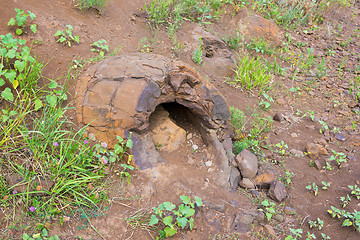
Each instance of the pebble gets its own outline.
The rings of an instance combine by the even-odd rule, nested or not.
[[[245,149],[244,148],[236,157],[236,161],[237,163],[242,176],[246,178],[251,178],[255,177],[256,174],[258,169],[258,159],[254,154],[249,151]]]
[[[321,163],[317,160],[315,160],[314,163],[315,168],[318,170],[322,170],[322,167]]]
[[[293,208],[289,207],[285,207],[284,212],[286,213],[284,214],[291,215],[296,214],[296,210]]]
[[[298,135],[297,133],[291,133],[291,135],[290,133],[291,137],[295,138],[299,136]]]
[[[284,99],[280,98],[275,101],[280,105],[285,105],[286,103],[286,101]]]
[[[284,184],[283,183],[279,181],[276,181],[272,183],[269,190],[269,194],[270,198],[271,198],[277,201],[281,202],[286,196],[287,195]]]
[[[89,135],[88,135],[90,140],[95,141],[96,141],[96,138],[94,133],[89,133]]]
[[[187,140],[190,140],[192,137],[192,133],[188,133],[187,138]]]
[[[206,161],[205,164],[208,168],[209,167],[213,165],[212,161]]]
[[[196,151],[197,150],[200,148],[198,146],[194,144],[192,147],[192,149]]]
[[[288,152],[291,152],[289,153],[297,157],[303,157],[306,155],[302,152],[304,151],[297,150],[295,149],[292,149]]]
[[[282,215],[278,214],[273,217],[273,218],[278,221],[281,222],[285,221],[284,220],[284,217]]]
[[[254,184],[251,180],[247,178],[243,178],[239,183],[240,186],[244,188],[252,189],[255,188]]]
[[[280,113],[276,113],[273,118],[275,121],[282,122],[284,119],[283,115]]]
[[[187,162],[189,162],[187,163],[191,165],[194,164],[194,161],[190,156]]]
[[[335,138],[340,141],[346,141],[347,138],[341,134],[335,134]]]

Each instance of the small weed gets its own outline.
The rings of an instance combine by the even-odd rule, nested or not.
[[[147,37],[143,37],[140,41],[138,45],[138,50],[143,53],[148,53],[152,52],[152,48],[150,43]]]
[[[280,181],[284,182],[284,185],[287,186],[291,184],[292,180],[292,179],[295,175],[294,173],[289,171],[290,170],[286,170],[285,175],[285,176],[279,179]]]
[[[275,144],[275,146],[279,148],[277,151],[280,155],[284,156],[286,152],[286,149],[288,149],[288,145],[283,142],[285,141],[281,141],[280,143]]]
[[[265,40],[263,39],[265,38],[259,38],[257,39],[251,39],[249,43],[245,43],[245,46],[250,50],[256,51],[258,53],[268,54],[270,55],[274,53],[274,48],[270,47],[270,43]]]
[[[320,182],[324,185],[321,187],[323,190],[328,190],[330,186],[330,183],[323,181]]]
[[[82,11],[84,9],[88,9],[93,8],[99,11],[100,14],[107,4],[108,0],[73,0],[73,2],[77,5],[74,5]]]
[[[259,59],[255,59],[248,56],[241,58],[239,55],[239,61],[236,65],[236,67],[234,70],[235,74],[235,78],[232,80],[229,79],[228,83],[231,85],[240,85],[247,89],[247,90],[251,90],[255,88],[259,88],[261,92],[268,87],[271,81],[271,76],[268,72],[264,66],[263,62]]]
[[[330,240],[330,237],[323,233],[321,233],[321,236],[323,240]]]
[[[347,162],[346,157],[346,155],[345,154],[341,152],[337,152],[334,150],[332,150],[333,154],[334,155],[331,155],[329,160],[332,161],[336,161],[336,162],[339,167],[341,163],[345,163]]]
[[[202,54],[203,56],[202,47],[202,39],[200,36],[199,41],[199,47],[193,51],[192,55],[192,59],[195,63],[199,65],[200,64],[202,63]]]
[[[243,45],[244,37],[240,35],[239,31],[236,31],[236,35],[233,37],[232,37],[225,35],[225,37],[223,39],[227,46],[235,50],[239,48]]]
[[[53,35],[56,37],[58,37],[57,42],[59,42],[65,45],[67,44],[70,48],[71,47],[71,43],[74,42],[79,43],[79,36],[77,35],[73,36],[72,31],[73,31],[73,27],[70,25],[66,25],[66,28],[63,30],[59,30]]]
[[[323,222],[320,218],[316,218],[318,219],[314,221],[309,220],[309,227],[312,228],[318,228],[320,231],[324,226],[324,220]]]
[[[346,197],[340,197],[340,201],[342,202],[342,207],[345,208],[351,201],[351,199],[349,195],[347,193]]]
[[[34,234],[30,237],[28,234],[24,233],[22,239],[25,240],[60,240],[60,239],[57,235],[51,236],[49,236],[48,231],[44,228],[41,233],[38,233]]]
[[[354,230],[360,231],[360,212],[354,210],[354,212],[348,212],[344,210],[341,211],[341,210],[333,206],[331,206],[329,210],[326,211],[331,215],[332,219],[333,218],[337,217],[341,222],[342,220],[342,226],[348,226],[346,227],[352,226],[356,229]]]
[[[348,186],[351,190],[351,194],[353,195],[358,199],[360,199],[360,188],[356,185],[352,186],[354,185],[348,185]]]
[[[322,128],[319,129],[319,132],[322,133],[323,133],[329,130],[329,128],[327,124],[323,121],[319,120],[320,125],[321,123]]]
[[[318,186],[314,183],[311,184],[313,185],[309,185],[305,187],[307,189],[313,192],[316,197],[318,193]]]
[[[270,201],[266,199],[262,201],[261,204],[262,205],[264,209],[260,209],[262,212],[263,210],[268,221],[270,221],[272,217],[276,214],[276,210],[275,209],[276,205],[275,203]]]
[[[273,102],[274,102],[273,98],[267,94],[265,93],[261,93],[262,97],[259,103],[259,106],[265,111],[270,109],[272,101]]]
[[[181,195],[180,198],[182,200],[182,204],[178,207],[174,204],[170,202],[165,202],[156,207],[153,208],[153,213],[149,221],[149,225],[152,226],[158,225],[160,227],[161,225],[164,226],[163,230],[159,230],[159,235],[160,239],[164,239],[172,236],[176,234],[178,230],[178,226],[184,229],[188,226],[191,231],[193,228],[194,220],[193,216],[195,213],[195,204],[198,208],[203,205],[202,201],[199,197],[195,197],[195,202],[191,202],[190,197]]]
[[[325,170],[331,171],[335,168],[333,167],[332,167],[330,163],[326,161],[325,162],[325,166],[323,166],[324,171]]]
[[[13,18],[10,19],[8,23],[8,26],[13,26],[17,25],[16,33],[17,35],[21,35],[26,25],[26,22],[27,20],[29,16],[31,20],[34,20],[36,17],[36,15],[30,11],[29,11],[26,13],[23,12],[25,11],[17,8],[15,8],[16,14],[16,20]],[[30,30],[34,33],[38,32],[37,31],[37,25],[35,24],[31,24],[30,26]]]
[[[99,52],[99,54],[102,58],[105,54],[105,53],[109,52],[109,46],[107,45],[107,41],[104,39],[100,39],[102,40],[99,40],[95,42],[90,46],[94,47],[90,50],[93,52]]]
[[[287,236],[285,239],[286,240],[297,240],[302,238],[303,230],[301,228],[297,229],[294,229],[290,228],[290,231],[292,235]]]

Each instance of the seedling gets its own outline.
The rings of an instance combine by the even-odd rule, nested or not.
[[[105,54],[105,53],[109,52],[109,46],[107,45],[107,41],[104,39],[100,39],[102,40],[99,40],[93,43],[92,46],[93,48],[90,50],[93,52],[99,52],[99,54],[102,58]]]
[[[109,0],[73,0],[73,2],[77,5],[74,5],[80,9],[80,10],[93,8],[99,11],[99,13],[100,15],[102,11],[106,5],[108,1]]]
[[[318,219],[314,221],[309,220],[309,224],[310,228],[318,228],[320,230],[322,229],[324,225],[324,220],[323,222],[320,218],[316,218]]]
[[[333,167],[332,167],[330,163],[326,161],[325,162],[325,166],[323,166],[323,169],[330,171],[331,171],[335,168]]]
[[[34,234],[30,237],[29,235],[25,233],[23,234],[23,238],[21,239],[26,240],[60,240],[60,239],[57,235],[51,236],[48,235],[48,231],[44,228],[41,233],[38,233]]]
[[[327,124],[323,121],[319,120],[319,122],[322,126],[321,130],[320,128],[319,131],[320,133],[324,133],[324,132],[329,130],[329,128]]]
[[[300,239],[302,238],[303,230],[301,228],[297,229],[294,229],[290,228],[290,231],[292,235],[287,236],[285,239],[286,240],[295,240]]]
[[[316,197],[318,193],[318,186],[314,183],[312,183],[312,185],[305,186],[307,187],[305,188],[313,192]]]
[[[341,163],[345,163],[347,162],[346,157],[346,155],[345,154],[341,152],[337,152],[334,150],[332,150],[333,154],[334,155],[331,155],[329,160],[332,161],[336,161],[336,162],[339,167]]]
[[[152,48],[150,42],[149,42],[147,37],[143,37],[138,44],[138,50],[143,53],[147,53],[152,52]]]
[[[265,212],[266,217],[268,221],[270,221],[272,217],[276,214],[276,209],[275,211],[276,204],[266,199],[264,200],[263,200],[261,204],[264,208],[265,209],[260,209],[260,210]]]
[[[342,202],[342,207],[345,208],[351,201],[351,199],[349,195],[347,193],[346,197],[340,197],[340,201]]]
[[[73,36],[72,31],[73,31],[73,27],[70,25],[66,25],[66,28],[63,30],[59,30],[53,35],[56,37],[58,37],[57,42],[59,42],[70,47],[71,47],[72,42],[75,43],[73,42],[79,43],[79,36],[77,35]]]
[[[195,202],[191,202],[190,197],[182,195],[180,198],[182,200],[182,204],[178,207],[174,204],[170,202],[165,202],[161,204],[156,208],[156,207],[153,208],[154,214],[152,214],[148,225],[153,226],[162,224],[166,226],[163,230],[159,230],[160,239],[164,239],[172,236],[176,234],[179,226],[184,229],[188,226],[192,230],[193,228],[194,220],[193,216],[195,212],[195,204],[198,208],[203,205],[202,201],[199,197],[195,197]],[[174,220],[173,217],[177,217]]]
[[[321,233],[321,236],[323,240],[330,240],[330,237],[323,233]]]
[[[200,36],[199,41],[199,47],[193,51],[192,55],[192,59],[195,63],[199,65],[200,64],[202,63],[202,54],[203,56],[202,47],[202,39]]]
[[[348,185],[348,187],[352,190],[351,193],[353,195],[358,199],[360,199],[360,189],[357,185],[351,186],[353,185]]]
[[[316,238],[315,234],[308,232],[307,233],[306,240],[309,240],[316,239]]]
[[[322,189],[324,190],[328,190],[330,186],[330,183],[324,182],[326,181],[321,181],[322,185],[323,183]]]
[[[271,103],[274,102],[273,98],[267,94],[266,93],[262,93],[263,98],[261,98],[261,100],[259,104],[259,106],[260,106],[264,109],[262,110],[267,110],[271,107]]]
[[[30,17],[32,21],[33,20],[36,18],[36,15],[30,11],[24,14],[24,10],[23,10],[16,8],[15,7],[16,15],[16,20],[13,18],[10,19],[8,23],[8,26],[13,26],[17,25],[18,27],[16,30],[16,34],[19,35],[23,34],[23,30],[26,25],[27,18]],[[34,33],[38,32],[37,31],[37,27],[36,24],[31,24],[30,26],[30,30]]]
[[[279,180],[282,180],[284,182],[285,186],[289,185],[290,183],[291,185],[292,179],[295,175],[294,173],[289,171],[290,170],[286,170],[285,175],[284,177]]]
[[[278,153],[281,155],[285,155],[286,149],[288,149],[288,145],[283,142],[285,141],[281,141],[281,142],[276,144],[275,146],[279,148]]]

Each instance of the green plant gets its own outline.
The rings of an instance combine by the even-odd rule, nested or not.
[[[306,240],[316,239],[316,238],[315,234],[308,232],[307,231]]]
[[[264,212],[266,217],[268,221],[270,221],[272,217],[276,214],[276,208],[275,210],[276,205],[275,203],[270,201],[267,199],[266,199],[262,201],[261,204],[262,205],[264,209],[259,209]]]
[[[264,60],[267,70],[272,73],[275,74],[283,76],[285,76],[287,72],[287,68],[283,68],[279,63],[278,65],[277,59],[275,56],[274,59],[273,63],[264,58]]]
[[[328,190],[330,186],[330,183],[323,181],[320,182],[324,185],[321,187],[323,190]]]
[[[341,152],[337,152],[334,150],[332,150],[333,154],[334,155],[331,155],[329,160],[332,161],[336,161],[336,162],[338,166],[342,163],[346,163],[347,162],[346,157],[346,155],[345,154]]]
[[[267,94],[265,93],[261,93],[262,97],[259,103],[259,106],[262,107],[263,110],[267,110],[271,107],[271,103],[274,102],[273,98]]]
[[[4,86],[7,81],[11,85],[13,89],[17,89],[19,87],[27,93],[31,95],[35,93],[38,81],[40,77],[43,66],[43,64],[38,62],[32,55],[31,57],[30,48],[25,46],[26,40],[18,39],[14,39],[10,33],[9,34],[0,36],[1,41],[0,42],[0,87]],[[1,97],[9,101],[14,101],[14,96],[11,89],[9,87],[5,87],[5,88],[1,93]]]
[[[342,202],[342,207],[345,208],[351,201],[351,199],[349,195],[347,193],[346,197],[340,197],[340,201]]]
[[[341,211],[341,210],[333,206],[331,206],[329,210],[326,211],[331,215],[332,218],[338,217],[337,218],[342,221],[342,226],[352,226],[356,229],[354,230],[360,231],[360,212],[354,210],[354,212],[348,212],[344,210]]]
[[[229,36],[225,35],[225,37],[223,39],[227,46],[235,50],[239,48],[244,44],[242,43],[244,40],[243,36],[241,36],[239,31],[236,31],[236,33],[234,37]]]
[[[331,49],[333,48],[327,48],[326,51],[326,55],[329,56],[334,56],[335,55],[335,51],[333,50]]]
[[[200,64],[202,63],[202,54],[203,56],[202,47],[202,39],[200,36],[199,41],[199,47],[193,51],[192,55],[192,59],[195,63],[199,65]]]
[[[318,186],[314,183],[311,184],[313,185],[309,185],[305,187],[307,189],[313,192],[316,197],[318,193]]]
[[[360,199],[360,188],[356,185],[352,186],[354,185],[348,185],[348,186],[351,190],[351,194],[353,195],[358,199]]]
[[[321,233],[321,236],[323,240],[330,240],[330,237],[323,233]]]
[[[26,240],[60,240],[60,239],[57,235],[51,236],[49,236],[48,231],[44,228],[41,233],[37,233],[32,235],[31,238],[29,235],[25,233],[23,234],[23,238],[21,239]]]
[[[240,85],[248,90],[252,90],[254,88],[259,88],[261,92],[268,87],[271,81],[271,76],[268,72],[259,58],[255,59],[248,56],[241,58],[239,54],[239,60],[234,70],[235,76],[233,80],[229,79],[228,83],[231,85]]]
[[[109,52],[109,46],[107,45],[107,41],[104,39],[100,39],[102,40],[99,40],[93,43],[92,46],[93,48],[90,50],[93,52],[97,51],[102,58],[105,54],[105,53]]]
[[[73,0],[73,2],[77,5],[74,5],[80,9],[80,10],[93,8],[99,11],[100,14],[107,4],[108,0]]]
[[[325,166],[323,166],[323,169],[330,171],[332,171],[334,169],[328,161],[325,161]]]
[[[322,229],[324,225],[324,220],[323,222],[320,218],[316,218],[318,219],[314,221],[309,220],[309,227],[312,228],[318,228],[320,230]]]
[[[283,142],[285,141],[281,141],[281,142],[274,145],[280,149],[276,151],[281,155],[284,156],[286,152],[286,149],[288,149],[288,145]]]
[[[138,50],[143,53],[147,53],[152,52],[152,48],[150,43],[147,37],[143,37],[140,41],[138,45]]]
[[[287,186],[291,184],[292,180],[292,179],[295,175],[294,173],[289,171],[290,170],[286,170],[285,175],[283,178],[280,178],[281,181],[283,181],[285,186]]]
[[[36,15],[30,11],[29,11],[26,13],[23,12],[25,11],[17,8],[15,8],[16,14],[16,20],[13,18],[10,19],[8,23],[8,26],[13,26],[17,25],[18,27],[16,30],[16,34],[20,36],[23,32],[23,30],[26,25],[27,18],[30,17],[31,20],[34,20],[36,17]],[[34,33],[38,32],[37,31],[37,27],[36,24],[31,24],[30,26],[30,30]]]
[[[77,35],[73,36],[72,31],[73,31],[73,27],[70,25],[66,25],[66,28],[63,30],[59,30],[53,35],[56,37],[58,37],[57,42],[59,42],[65,45],[67,44],[70,48],[71,47],[71,43],[74,42],[79,43],[79,36]]]
[[[303,230],[301,228],[297,229],[294,229],[290,228],[290,231],[292,235],[287,236],[285,239],[286,240],[295,240],[300,239],[302,238]]]
[[[250,41],[249,43],[245,43],[245,46],[250,50],[256,51],[257,53],[261,52],[260,53],[268,54],[270,55],[274,53],[274,48],[271,47],[269,42],[268,42],[263,38],[256,38],[254,39],[250,39]]]
[[[318,132],[323,133],[329,130],[329,129],[328,125],[324,122],[325,121],[319,120],[319,122],[322,126],[323,127],[318,130],[320,131]]]
[[[180,198],[182,200],[182,204],[178,207],[174,204],[170,202],[165,202],[161,204],[156,208],[155,206],[153,209],[153,213],[149,221],[150,226],[160,225],[164,226],[163,230],[159,230],[160,240],[165,238],[170,237],[176,234],[178,230],[178,226],[184,229],[188,226],[191,231],[193,228],[194,220],[193,216],[195,213],[195,205],[198,207],[202,206],[202,201],[199,197],[195,197],[195,202],[191,202],[190,197],[182,195]]]

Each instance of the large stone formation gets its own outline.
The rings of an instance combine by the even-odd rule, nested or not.
[[[166,162],[156,151],[152,138],[148,135],[149,120],[150,116],[158,105],[163,103],[176,102],[190,109],[198,120],[198,126],[206,143],[216,149],[218,165],[221,170],[223,177],[219,179],[219,184],[227,188],[236,187],[239,176],[238,171],[233,167],[234,157],[231,151],[232,145],[226,130],[230,114],[229,108],[224,98],[217,89],[201,77],[196,71],[180,62],[176,62],[163,56],[153,54],[135,53],[114,56],[91,66],[79,79],[76,86],[76,100],[77,118],[79,122],[88,126],[89,131],[95,133],[98,139],[107,142],[110,147],[116,143],[116,135],[127,137],[130,131],[134,142],[133,153],[135,163],[142,169],[155,167],[159,162]]]

